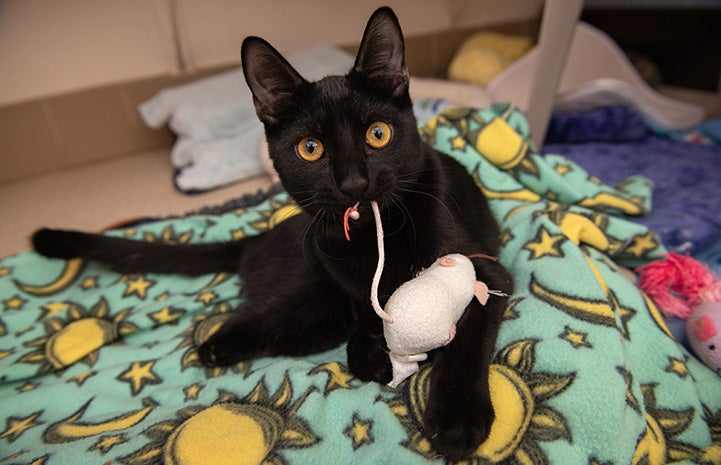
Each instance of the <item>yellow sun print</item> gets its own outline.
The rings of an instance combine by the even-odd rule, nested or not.
[[[77,361],[81,361],[91,366],[97,361],[100,348],[120,338],[137,330],[136,326],[126,320],[131,312],[129,308],[112,315],[106,300],[101,298],[89,311],[76,303],[69,302],[66,318],[56,316],[44,320],[46,334],[33,340],[26,342],[24,346],[35,349],[21,357],[17,362],[38,364],[40,372],[61,369],[71,365]]]
[[[571,386],[575,377],[574,373],[560,375],[534,371],[536,340],[526,339],[509,344],[499,352],[489,370],[489,384],[496,417],[486,441],[482,443],[471,457],[462,463],[472,465],[503,463],[507,461],[532,465],[546,463],[547,459],[539,446],[540,442],[560,440],[571,441],[570,430],[562,413],[547,405],[546,401],[560,395]],[[389,405],[408,433],[409,438],[405,446],[428,459],[434,459],[436,455],[429,442],[420,432],[429,388],[431,368],[425,364],[418,373],[409,379],[403,392],[389,401]]]
[[[182,409],[176,412],[176,418],[160,422],[148,427],[143,434],[152,440],[136,452],[118,459],[125,465],[143,465],[148,463],[161,462],[167,465],[213,465],[238,464],[257,465],[266,464],[283,465],[287,463],[280,452],[285,448],[306,448],[320,441],[305,420],[298,416],[298,410],[315,388],[310,387],[294,401],[293,387],[287,374],[276,391],[271,395],[264,380],[259,381],[251,393],[242,399],[230,392],[221,391],[216,401],[210,405],[199,405]]]

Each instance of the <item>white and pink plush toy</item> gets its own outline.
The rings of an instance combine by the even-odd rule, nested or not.
[[[639,275],[639,287],[647,293],[656,303],[661,311],[666,315],[687,320],[685,330],[690,348],[699,359],[721,376],[721,282],[707,266],[688,256],[683,256],[672,252],[665,256],[665,259],[652,262],[638,269]]]
[[[475,270],[470,258],[460,254],[451,254],[440,258],[416,277],[400,286],[391,296],[385,306],[385,311],[393,320],[383,319],[384,334],[393,370],[393,379],[388,386],[395,388],[404,380],[419,369],[418,362],[426,359],[428,351],[450,343],[455,336],[456,324],[463,314],[470,301],[475,297],[484,305],[488,298],[488,289],[485,284],[476,280]]]
[[[692,349],[699,359],[721,376],[721,303],[717,302],[708,302],[697,306],[687,320],[686,329],[687,338]]]
[[[475,269],[469,257],[459,254],[452,254],[441,257],[411,280],[404,283],[394,291],[383,310],[378,300],[378,288],[384,265],[385,255],[382,223],[378,203],[371,202],[376,224],[379,261],[371,286],[371,303],[375,311],[383,320],[384,334],[392,366],[393,380],[387,385],[394,388],[419,369],[418,361],[426,360],[428,351],[450,343],[455,336],[456,324],[473,298],[477,298],[481,304],[485,305],[490,294],[505,296],[503,292],[488,289],[485,283],[476,280]],[[350,240],[348,221],[359,218],[357,204],[346,210],[344,217],[344,229],[346,240]],[[495,258],[480,254],[470,256],[495,260]]]

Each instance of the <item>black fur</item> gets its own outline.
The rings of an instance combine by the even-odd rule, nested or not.
[[[232,269],[242,273],[247,300],[224,326],[199,348],[200,357],[207,365],[226,365],[264,355],[297,355],[325,350],[347,341],[348,367],[360,379],[387,383],[391,376],[380,320],[370,306],[370,285],[377,263],[376,232],[369,201],[379,201],[386,237],[386,262],[379,293],[382,305],[396,288],[445,253],[497,255],[499,247],[498,231],[485,199],[463,166],[420,141],[408,91],[408,72],[405,66],[403,36],[393,11],[382,7],[370,17],[353,70],[345,76],[331,76],[314,83],[307,82],[263,39],[246,38],[242,48],[243,68],[259,117],[265,126],[270,154],[286,189],[304,211],[263,235],[228,244],[184,245],[147,244],[83,233],[43,230],[34,235],[35,250],[47,256],[64,258],[81,257],[97,260],[122,271],[198,274]],[[457,336],[450,345],[435,351],[430,390],[424,421],[425,432],[437,451],[451,460],[467,457],[487,436],[494,417],[488,386],[488,368],[506,299],[493,296],[484,308],[474,300],[458,324]],[[511,278],[498,262],[475,258],[476,276],[492,288],[511,293]],[[378,120],[389,124],[394,129],[388,146],[375,150],[365,142],[366,129]],[[296,144],[308,135],[323,142],[326,154],[316,162],[303,161],[296,153]],[[359,200],[361,219],[351,223],[351,242],[344,238],[342,214]]]

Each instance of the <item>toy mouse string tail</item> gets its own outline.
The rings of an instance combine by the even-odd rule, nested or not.
[[[467,258],[471,259],[474,258],[482,258],[487,259],[493,261],[497,261],[498,259],[497,257],[481,253],[477,253],[468,255],[467,254]]]
[[[394,322],[392,316],[383,310],[378,299],[378,292],[379,284],[383,270],[385,258],[384,243],[384,236],[378,203],[372,200],[371,205],[375,219],[378,249],[378,264],[372,281],[371,290],[371,303],[374,310],[380,318],[390,323]]]

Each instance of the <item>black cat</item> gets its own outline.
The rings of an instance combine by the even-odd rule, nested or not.
[[[244,280],[243,291],[247,299],[221,328],[197,349],[206,365],[226,365],[261,356],[308,354],[329,349],[347,341],[348,367],[357,378],[387,383],[392,377],[380,319],[370,306],[370,288],[378,257],[375,227],[369,202],[379,202],[385,234],[386,263],[379,290],[382,305],[397,287],[446,253],[497,255],[500,237],[485,198],[461,164],[425,145],[418,133],[408,89],[409,77],[404,60],[404,39],[395,14],[385,7],[373,14],[367,25],[354,66],[346,76],[331,76],[314,83],[304,80],[274,48],[260,38],[248,37],[242,44],[242,66],[260,120],[264,123],[270,155],[287,191],[304,211],[263,235],[223,244],[183,245],[148,243],[70,231],[40,230],[33,236],[34,248],[44,256],[66,258],[81,257],[100,261],[121,272],[150,272],[195,275],[224,271],[240,272]],[[473,299],[459,323],[455,340],[434,352],[429,397],[424,418],[425,433],[438,452],[453,461],[468,456],[487,436],[494,417],[488,386],[488,370],[506,299],[493,296],[484,308]],[[511,278],[501,265],[488,259],[474,259],[477,276],[492,288],[511,293]],[[343,212],[359,201],[361,218],[350,223],[350,242],[344,236]]]

